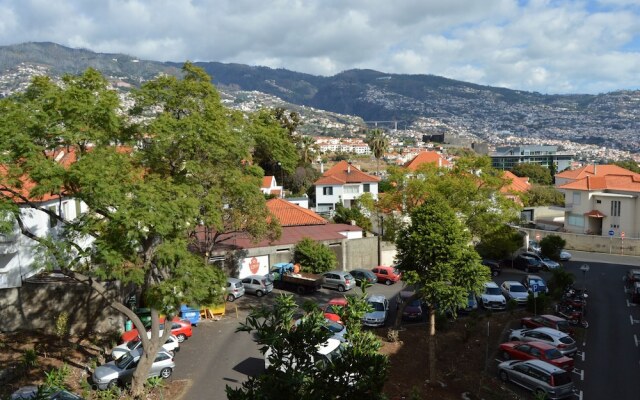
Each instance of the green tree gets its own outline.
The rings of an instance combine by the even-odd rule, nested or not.
[[[389,146],[389,138],[385,135],[383,131],[379,129],[374,129],[368,133],[365,142],[368,144],[371,151],[376,159],[376,175],[379,176],[380,175],[379,164],[380,159],[383,157]]]
[[[543,206],[564,206],[565,202],[564,194],[559,191],[552,186],[539,185],[535,184],[526,192],[521,194],[520,196],[523,202],[524,206],[528,207]]]
[[[436,194],[425,199],[423,204],[411,211],[411,224],[400,231],[396,244],[398,252],[397,257],[397,267],[404,272],[403,280],[417,288],[417,292],[428,305],[429,323],[429,373],[431,382],[436,381],[436,314],[438,310],[454,310],[467,305],[469,292],[479,293],[484,282],[490,280],[490,270],[481,264],[479,255],[470,245],[470,236],[452,208]]]
[[[149,368],[157,351],[171,333],[168,329],[159,337],[159,313],[171,319],[178,311],[181,304],[210,304],[222,301],[224,276],[220,269],[207,265],[204,258],[189,251],[189,237],[196,227],[205,226],[217,231],[233,228],[247,230],[254,237],[265,236],[276,228],[267,223],[268,212],[259,189],[262,171],[246,162],[250,157],[249,142],[237,133],[248,125],[240,115],[223,107],[218,94],[203,70],[186,63],[183,78],[164,76],[147,83],[136,93],[133,113],[143,121],[140,126],[131,123],[122,112],[117,94],[97,71],[89,69],[80,76],[65,76],[60,87],[44,76],[35,78],[25,93],[0,101],[0,161],[8,169],[0,178],[0,209],[13,217],[23,235],[39,244],[42,255],[38,265],[58,269],[110,300],[110,306],[126,315],[139,331],[145,331],[144,325],[132,311],[111,296],[102,282],[115,279],[139,286],[145,303],[151,308],[151,339],[142,334],[144,353],[134,375],[130,393],[140,399]],[[89,210],[72,221],[43,206],[39,199],[46,195],[60,196],[85,202]],[[62,234],[43,237],[32,231],[23,218],[19,204],[25,205],[56,222]],[[31,180],[27,188],[23,185],[25,175]],[[66,158],[58,159],[63,150]]]
[[[626,159],[622,160],[614,161],[613,164],[628,170],[636,173],[640,173],[640,167],[636,161],[632,159]]]
[[[319,148],[315,141],[314,137],[308,136],[302,136],[297,143],[297,148],[299,152],[299,155],[301,166],[305,166],[311,164],[313,161],[313,156],[319,153]]]
[[[262,352],[270,360],[270,366],[261,374],[256,377],[251,377],[238,388],[226,387],[228,399],[233,400],[276,399],[318,399],[354,398],[382,399],[382,389],[387,375],[388,361],[386,356],[379,354],[380,343],[371,332],[348,328],[349,344],[341,344],[341,354],[327,362],[319,362],[308,355],[316,353],[319,346],[326,342],[331,333],[321,327],[325,320],[322,313],[315,305],[307,306],[307,313],[296,324],[293,317],[298,307],[291,295],[278,296],[273,307],[262,306],[254,310],[240,326],[237,331],[252,333]],[[366,300],[360,296],[349,296],[353,298],[347,304],[346,313],[355,315],[360,312],[355,308],[367,308]]]
[[[566,242],[563,238],[558,235],[548,235],[540,240],[541,253],[546,256],[554,260],[559,260],[561,250],[565,248]]]
[[[337,264],[337,259],[335,254],[328,247],[309,238],[304,238],[296,244],[294,251],[294,262],[300,264],[303,272],[320,273],[328,271],[335,268]]]
[[[502,225],[497,229],[483,239],[476,247],[477,252],[484,258],[499,260],[511,255],[522,246],[522,236],[514,229],[508,225]]]
[[[351,224],[351,221],[355,221],[356,225],[362,228],[366,231],[371,231],[372,227],[371,220],[365,216],[359,206],[358,202],[356,201],[351,208],[347,208],[342,205],[338,203],[336,206],[335,213],[333,218],[335,223]]]
[[[541,165],[532,163],[521,163],[516,165],[510,170],[513,174],[519,177],[528,177],[532,183],[543,185],[550,185],[553,178],[549,169]]]
[[[258,164],[264,171],[266,175],[277,176],[278,172],[292,174],[299,162],[299,158],[295,143],[287,128],[281,126],[281,121],[279,121],[273,110],[260,110],[249,117],[249,122],[242,131],[246,140],[253,145],[252,158],[254,163]]]

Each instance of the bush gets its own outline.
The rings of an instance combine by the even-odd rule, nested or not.
[[[54,369],[49,372],[45,372],[46,379],[45,380],[45,386],[52,389],[66,389],[65,381],[69,377],[70,373],[69,367],[64,363],[60,368]]]
[[[328,247],[309,238],[304,238],[296,244],[294,251],[294,262],[300,264],[303,272],[320,273],[328,271],[334,268],[337,264],[337,260],[336,256]]]
[[[537,314],[541,314],[548,310],[550,306],[550,299],[547,295],[543,293],[539,293],[537,298],[531,293],[530,293],[527,300],[527,311]]]
[[[553,298],[558,299],[562,296],[565,288],[573,284],[575,280],[575,276],[571,273],[565,270],[560,268],[555,269],[551,270],[552,276],[549,281],[549,287]]]
[[[559,260],[561,250],[566,246],[566,241],[557,235],[549,235],[540,240],[541,253],[546,256],[554,260]]]

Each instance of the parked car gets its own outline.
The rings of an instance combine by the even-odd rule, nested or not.
[[[561,250],[560,252],[559,259],[562,261],[568,261],[572,258],[572,254],[565,250]]]
[[[517,256],[513,261],[513,267],[518,269],[523,270],[528,273],[529,272],[538,272],[542,270],[542,263],[537,259],[522,253]]]
[[[336,297],[338,298],[333,298],[329,300],[329,301],[322,309],[326,318],[332,321],[337,322],[342,322],[340,317],[338,313],[338,309],[341,309],[347,306],[347,299],[344,297]]]
[[[529,240],[528,247],[528,251],[530,251],[536,253],[541,253],[541,247],[539,243],[537,241],[533,240]]]
[[[526,252],[521,254],[537,259],[542,265],[542,269],[547,270],[552,270],[560,267],[560,265],[557,261],[552,260],[548,257],[538,253],[532,252]]]
[[[126,354],[118,360],[109,362],[96,368],[92,376],[93,383],[101,390],[109,389],[116,386],[128,384],[132,378],[142,353],[141,347]],[[161,350],[157,354],[155,359],[149,371],[148,378],[159,376],[165,379],[170,377],[175,366],[173,358],[168,352]]]
[[[307,354],[315,365],[320,368],[324,368],[330,365],[335,360],[342,356],[342,353],[347,344],[335,339],[329,338],[327,341],[317,346],[317,352],[314,354]],[[290,361],[282,364],[280,368],[281,371],[286,373],[288,367],[295,368],[297,363],[295,359],[290,359],[289,355],[285,354],[284,356],[280,356],[279,359],[286,359]],[[265,360],[265,369],[268,369],[272,365],[273,355],[273,351],[271,347],[268,347],[264,354]]]
[[[537,275],[533,275],[529,274],[524,277],[521,281],[522,285],[526,288],[528,292],[533,293],[535,290],[539,293],[543,293],[548,294],[549,292],[548,286],[543,278]]]
[[[182,343],[188,338],[192,336],[192,325],[189,321],[183,320],[178,317],[174,317],[172,324],[171,333],[177,337],[179,342]],[[134,329],[124,332],[121,336],[122,342],[128,342],[136,339],[139,335],[138,329]],[[165,320],[163,316],[160,320],[159,328],[160,332],[161,336],[164,328],[164,322]]]
[[[482,263],[482,264],[490,268],[491,274],[493,277],[497,277],[501,272],[501,267],[499,262],[494,260],[484,259],[483,258]]]
[[[377,277],[378,282],[383,283],[389,285],[398,281],[401,279],[401,272],[397,268],[390,266],[378,266],[374,268],[373,267],[372,271]]]
[[[632,287],[630,292],[631,302],[636,303],[640,303],[640,282],[635,282]]]
[[[577,343],[568,334],[548,327],[538,327],[540,328],[512,330],[509,336],[509,341],[540,341],[548,343],[555,347],[564,355],[571,356],[577,352]]]
[[[479,302],[482,307],[486,309],[497,310],[506,310],[506,300],[499,287],[494,281],[484,283],[484,290],[480,297]]]
[[[253,294],[259,297],[269,293],[273,290],[273,283],[270,278],[266,275],[251,275],[242,279],[242,283],[244,287],[246,293]]]
[[[83,400],[83,398],[66,390],[55,389],[51,389],[44,386],[39,386],[31,385],[19,388],[18,390],[11,394],[10,400],[44,399],[51,400]]]
[[[574,336],[575,332],[568,321],[565,319],[554,315],[546,314],[530,317],[525,317],[521,319],[521,324],[522,328],[527,328],[548,327],[568,334]]]
[[[468,306],[459,309],[458,312],[461,313],[469,313],[475,310],[477,310],[478,306],[478,303],[476,297],[474,293],[470,292],[468,296],[467,305]]]
[[[362,319],[362,325],[376,327],[385,325],[387,319],[389,306],[389,302],[384,295],[371,295],[367,300],[368,304],[373,310],[370,312],[366,313]]]
[[[512,382],[524,388],[533,392],[536,398],[557,399],[569,398],[574,396],[574,385],[571,377],[571,373],[546,362],[541,360],[528,360],[524,361],[506,361],[499,364],[499,375],[501,380],[505,382]]]
[[[353,289],[356,285],[356,282],[354,278],[350,273],[346,271],[332,270],[322,274],[324,278],[324,282],[322,286],[329,288],[336,289],[340,292],[342,292]]]
[[[506,281],[501,284],[500,288],[502,293],[507,300],[515,300],[519,305],[526,304],[528,299],[529,293],[526,287],[520,283],[516,281]]]
[[[626,276],[625,275],[626,281],[629,287],[632,287],[635,282],[640,282],[640,269],[630,269],[629,271],[628,269]]]
[[[232,302],[236,299],[244,295],[245,293],[245,289],[243,284],[241,280],[236,278],[227,278],[226,288],[227,298],[226,296],[227,301]]]
[[[347,329],[344,325],[338,322],[332,320],[325,317],[325,322],[323,326],[331,335],[331,338],[338,340],[343,343],[347,341],[346,337]],[[295,323],[297,327],[297,325],[301,324],[304,317],[296,319]]]
[[[414,299],[406,305],[402,313],[402,320],[419,320],[423,318],[423,312],[421,299]],[[398,294],[397,301],[397,307],[400,308],[400,304],[407,302],[410,297],[414,295],[414,292],[410,291],[402,291]]]
[[[113,360],[117,360],[129,352],[143,346],[142,345],[142,342],[139,336],[137,338],[131,341],[123,343],[115,347],[111,351],[111,356]],[[175,352],[179,351],[179,339],[173,334],[169,336],[166,342],[162,347],[164,350],[173,355]],[[152,336],[148,332],[148,337]]]
[[[354,269],[349,271],[356,281],[356,285],[361,285],[361,281],[366,281],[371,284],[377,283],[377,277],[371,270],[361,269]]]
[[[503,360],[521,360],[538,359],[549,363],[567,371],[572,371],[574,366],[574,359],[563,355],[552,345],[547,343],[534,341],[530,342],[514,341],[500,344],[499,348],[500,354]]]

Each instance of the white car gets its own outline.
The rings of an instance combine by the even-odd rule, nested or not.
[[[571,338],[569,334],[547,327],[540,327],[532,329],[524,329],[512,330],[509,335],[509,341],[522,341],[526,342],[533,341],[540,341],[550,344],[558,349],[563,355],[571,357],[577,352],[577,345],[574,339]]]
[[[385,296],[381,295],[372,295],[367,300],[372,309],[372,311],[365,314],[362,320],[362,324],[366,326],[376,327],[385,325],[386,321],[388,315],[389,303]]]
[[[561,250],[559,258],[562,261],[569,261],[571,258],[572,257],[571,253],[568,252],[564,250]]]
[[[515,300],[519,304],[526,304],[528,299],[529,293],[526,287],[520,283],[516,281],[506,281],[502,283],[501,288],[502,293],[506,299],[511,300],[511,299]]]
[[[347,344],[333,338],[329,338],[327,341],[317,346],[317,353],[315,355],[310,355],[314,364],[319,365],[319,364],[326,365],[331,363],[335,359],[341,356],[342,351]],[[274,357],[272,349],[270,347],[264,352],[265,360],[265,369],[268,369],[272,365],[271,360]],[[296,365],[296,361],[292,360],[290,364],[294,369]],[[281,365],[281,370],[286,373],[286,365]],[[286,354],[283,359],[284,360],[289,358]]]
[[[502,310],[506,309],[506,300],[497,284],[494,281],[484,283],[484,290],[480,297],[479,301],[481,306],[486,309],[498,310]]]
[[[131,351],[141,347],[142,343],[139,337],[136,340],[130,341],[119,345],[112,349],[111,355],[114,360],[118,360],[124,355]],[[166,343],[161,348],[173,355],[175,352],[179,351],[179,339],[174,335],[170,335]],[[151,335],[149,332],[148,334],[149,338]]]

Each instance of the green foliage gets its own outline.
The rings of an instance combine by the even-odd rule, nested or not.
[[[528,177],[532,183],[543,185],[552,185],[553,178],[549,169],[541,165],[532,163],[521,163],[516,165],[510,170],[513,174],[519,177]]]
[[[163,388],[164,386],[164,380],[161,376],[157,376],[155,377],[150,377],[145,384],[149,389],[149,390],[153,390],[159,388]]]
[[[518,306],[518,304],[516,300],[514,299],[509,299],[506,304],[506,308],[509,313],[512,314],[514,313]]]
[[[456,310],[467,305],[469,292],[480,293],[484,282],[490,280],[489,269],[481,264],[479,255],[470,245],[470,235],[447,202],[437,196],[432,196],[425,199],[422,205],[414,209],[411,215],[411,224],[400,231],[396,242],[397,250],[397,267],[404,272],[407,283],[416,285],[423,298],[428,304],[435,305],[444,310]]]
[[[477,252],[484,258],[500,260],[510,255],[521,247],[522,237],[516,230],[507,225],[502,225],[502,226],[486,235],[483,241],[476,246]]]
[[[296,244],[294,251],[294,263],[300,264],[303,272],[322,273],[334,269],[337,264],[337,259],[335,254],[328,247],[309,238],[304,238]]]
[[[382,179],[378,184],[378,189],[379,193],[384,193],[393,190],[393,187],[392,182],[386,179]]]
[[[37,352],[33,349],[26,349],[22,355],[21,359],[21,363],[24,368],[28,370],[35,367],[39,364]]]
[[[536,299],[532,293],[530,293],[527,299],[527,305],[526,307],[529,312],[533,313],[542,314],[549,310],[551,303],[551,299],[544,293],[539,293]]]
[[[60,367],[44,373],[46,377],[45,382],[45,386],[52,389],[67,389],[67,385],[64,383],[69,376],[71,371],[68,365],[64,364]]]
[[[622,160],[614,161],[613,164],[618,166],[636,173],[640,173],[640,167],[636,161],[632,159],[624,159],[626,160]]]
[[[55,321],[55,327],[54,331],[56,336],[60,339],[65,338],[68,333],[69,316],[67,312],[61,312],[58,316]]]
[[[253,161],[261,167],[269,175],[277,176],[278,170],[283,169],[288,175],[293,172],[299,161],[299,156],[294,141],[286,128],[282,127],[273,110],[261,110],[251,116],[250,121],[245,132],[254,143],[253,156]]]
[[[524,206],[528,207],[543,206],[564,206],[565,200],[564,195],[553,186],[537,185],[533,185],[527,192],[521,194],[520,196],[523,202]]]
[[[226,387],[227,395],[230,400],[251,399],[315,399],[356,398],[379,399],[387,374],[388,362],[387,357],[378,353],[380,343],[371,332],[348,328],[350,344],[343,344],[340,357],[334,357],[330,362],[318,363],[308,356],[316,353],[318,346],[326,341],[330,334],[323,326],[324,318],[322,311],[315,306],[309,308],[299,323],[295,324],[293,317],[298,307],[291,295],[284,295],[277,298],[273,307],[264,305],[253,310],[244,323],[240,324],[238,331],[252,333],[263,354],[270,349],[269,361],[271,365],[261,374],[256,377],[251,377],[238,388]],[[346,315],[359,313],[353,307],[365,308],[366,302],[361,296],[349,303],[346,308]]]
[[[366,231],[371,231],[372,227],[372,224],[370,219],[364,215],[360,208],[359,204],[356,200],[351,208],[345,208],[342,204],[338,203],[336,206],[334,217],[334,222],[339,223],[347,224],[351,224],[351,221],[355,221],[356,225],[362,228]]]
[[[551,270],[552,277],[549,280],[549,286],[552,293],[552,298],[559,299],[562,295],[565,288],[573,284],[575,280],[575,276],[571,273],[561,268],[558,268]]]
[[[541,253],[546,256],[554,260],[559,260],[561,250],[565,248],[566,242],[563,238],[558,235],[548,235],[540,240]]]
[[[116,400],[120,399],[121,395],[121,389],[118,387],[114,387],[106,390],[100,390],[92,392],[93,398],[96,400]]]

